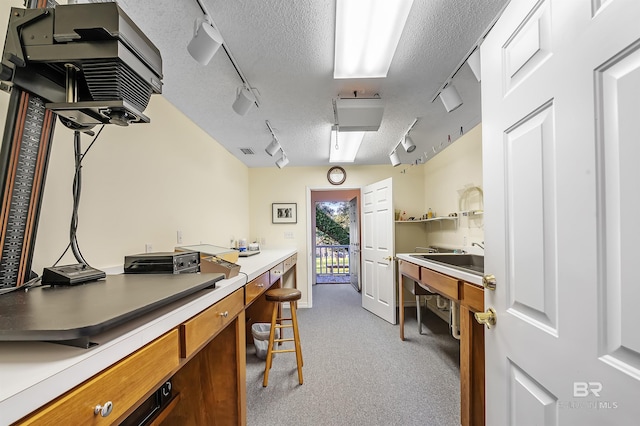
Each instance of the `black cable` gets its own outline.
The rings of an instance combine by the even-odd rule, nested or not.
[[[54,267],[57,266],[57,265],[67,252],[71,246],[71,243],[68,243],[67,247],[65,249],[58,259],[56,261],[52,266]]]
[[[248,279],[248,274],[244,272],[239,271],[239,273],[244,275],[245,277],[245,285],[247,284],[249,280]]]
[[[74,131],[74,147],[75,167],[75,171],[72,189],[73,197],[73,207],[70,228],[70,241],[71,249],[77,261],[83,265],[87,265],[87,263],[80,252],[77,240],[78,214],[82,184],[81,161],[82,156],[81,149],[81,137],[79,131]]]
[[[103,129],[104,129],[104,125],[102,125],[100,129],[97,133],[94,138],[80,158],[80,161],[81,163],[88,152],[94,144],[100,135]]]
[[[73,202],[73,206],[69,232],[70,242],[53,266],[57,265],[67,252],[71,248],[75,258],[80,263],[89,266],[81,253],[77,239],[77,229],[79,220],[78,213],[82,183],[81,175],[82,161],[97,140],[105,126],[103,124],[100,129],[94,137],[92,141],[84,152],[81,152],[80,131],[74,131],[74,149],[75,167],[74,178],[72,188]]]

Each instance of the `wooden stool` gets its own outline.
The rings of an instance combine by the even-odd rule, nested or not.
[[[301,294],[300,290],[292,288],[274,288],[266,291],[265,296],[267,301],[274,302],[273,307],[270,332],[269,342],[263,382],[263,387],[268,386],[268,378],[272,363],[272,355],[275,353],[295,352],[298,372],[299,384],[303,384],[302,368],[303,364],[298,328],[297,317],[297,300],[301,299]],[[290,302],[291,318],[284,318],[278,317],[278,312],[282,302]],[[277,340],[275,337],[275,329],[289,328],[293,328],[293,338],[283,338],[282,329]],[[287,349],[275,350],[273,345],[277,342],[280,344],[287,341],[292,341],[294,344],[294,349]],[[281,321],[291,321],[291,324],[284,325]]]

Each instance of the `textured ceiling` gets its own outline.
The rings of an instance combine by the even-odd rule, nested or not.
[[[277,137],[290,160],[289,167],[328,165],[330,128],[334,121],[332,101],[340,95],[370,97],[377,94],[385,101],[385,111],[379,131],[367,133],[354,163],[358,165],[389,164],[388,156],[415,118],[420,119],[410,134],[418,148],[411,154],[400,152],[401,161],[406,164],[422,161],[447,144],[450,135],[453,141],[480,121],[480,85],[465,64],[452,80],[464,100],[463,106],[448,114],[439,100],[430,101],[489,26],[508,0],[415,0],[386,79],[333,80],[335,0],[202,0],[224,38],[227,47],[250,84],[259,91],[260,108],[254,108],[246,116],[238,116],[231,107],[241,80],[221,48],[208,66],[201,66],[189,56],[186,47],[192,36],[194,19],[203,15],[195,0],[119,0],[119,4],[162,52],[164,78],[163,95],[248,167],[274,167],[275,158],[269,157],[264,150],[272,138],[264,120],[269,120]],[[256,154],[244,155],[239,148],[251,148]]]

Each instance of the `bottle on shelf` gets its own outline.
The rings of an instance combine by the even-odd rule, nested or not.
[[[429,208],[427,214],[427,219],[432,219],[434,216],[433,212],[431,208]]]

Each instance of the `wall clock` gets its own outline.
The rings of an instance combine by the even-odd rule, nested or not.
[[[341,166],[335,166],[330,168],[327,174],[327,178],[330,183],[334,185],[340,185],[345,182],[346,178],[346,172]]]

